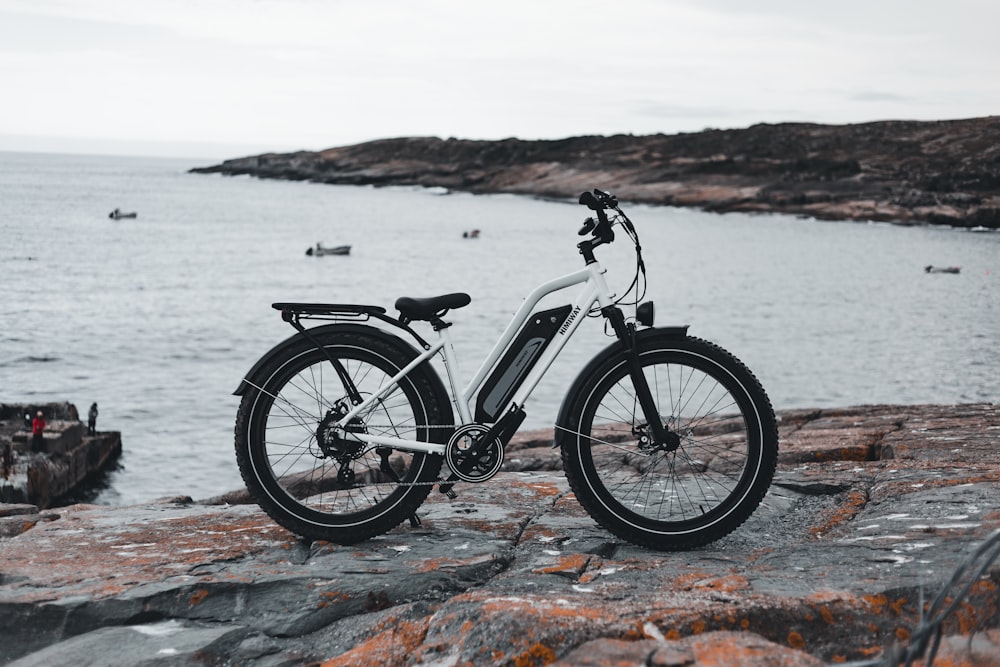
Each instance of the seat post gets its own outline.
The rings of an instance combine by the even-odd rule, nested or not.
[[[429,321],[434,331],[440,332],[452,326],[452,323],[443,321],[441,317],[444,313],[433,317]]]
[[[457,384],[458,379],[461,375],[458,360],[449,330],[451,323],[441,322],[438,317],[434,319],[442,324],[442,327],[434,326],[443,344],[442,349],[442,360],[444,364],[454,406],[462,423],[469,423],[472,419],[471,411]],[[433,326],[435,321],[431,320]]]

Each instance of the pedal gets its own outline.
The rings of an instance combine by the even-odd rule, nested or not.
[[[457,499],[457,493],[453,489],[453,484],[445,484],[439,486],[439,491],[447,496],[451,500]]]

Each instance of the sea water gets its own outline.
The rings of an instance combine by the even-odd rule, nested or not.
[[[463,383],[471,377],[522,300],[538,283],[580,268],[577,231],[588,212],[575,204],[506,195],[476,196],[431,189],[349,187],[187,173],[209,161],[165,159],[0,153],[0,402],[71,401],[84,415],[92,402],[99,403],[98,429],[121,430],[125,455],[96,501],[127,504],[179,493],[204,498],[242,487],[233,452],[233,427],[239,399],[231,393],[258,357],[294,332],[269,305],[277,301],[372,303],[390,308],[396,297],[466,291],[473,304],[451,314]],[[1000,235],[939,227],[818,221],[781,215],[713,214],[687,209],[633,205],[623,204],[638,228],[658,325],[690,324],[690,334],[717,342],[743,360],[761,380],[776,408],[993,401],[1000,399]],[[585,324],[528,402],[526,428],[551,426],[567,386],[592,355],[610,342],[599,318]],[[613,288],[624,294],[636,270],[630,243],[620,234],[614,246],[598,249]],[[304,251],[316,243],[353,246],[349,257],[309,257]],[[925,274],[927,264],[961,266],[961,274]],[[139,213],[136,219],[109,220],[113,208]],[[569,303],[572,290],[542,307]],[[481,230],[477,239],[462,237],[473,228]]]

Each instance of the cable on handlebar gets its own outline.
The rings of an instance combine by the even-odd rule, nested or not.
[[[616,306],[625,302],[626,295],[634,290],[634,299],[623,305],[636,306],[645,298],[647,288],[646,271],[642,253],[642,249],[636,229],[631,221],[615,202],[614,210],[617,214],[614,221],[619,224],[633,243],[635,249],[636,267],[632,282],[622,295],[615,302]]]
[[[634,244],[636,257],[636,267],[632,282],[621,296],[615,300],[614,305],[637,306],[645,296],[647,288],[646,273],[638,234],[633,223],[621,209],[616,196],[595,188],[592,192],[585,192],[580,195],[578,202],[596,212],[598,219],[596,225],[592,222],[581,230],[581,234],[592,233],[595,239],[600,240],[597,245],[614,241],[613,225],[618,224]],[[634,291],[634,300],[626,301],[629,293]],[[611,210],[615,213],[610,219],[607,214],[606,210]],[[595,316],[593,312],[587,315]]]

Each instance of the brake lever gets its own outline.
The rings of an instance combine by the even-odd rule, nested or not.
[[[593,217],[588,217],[584,222],[582,227],[579,231],[577,235],[584,236],[591,233],[595,228],[597,224]]]

